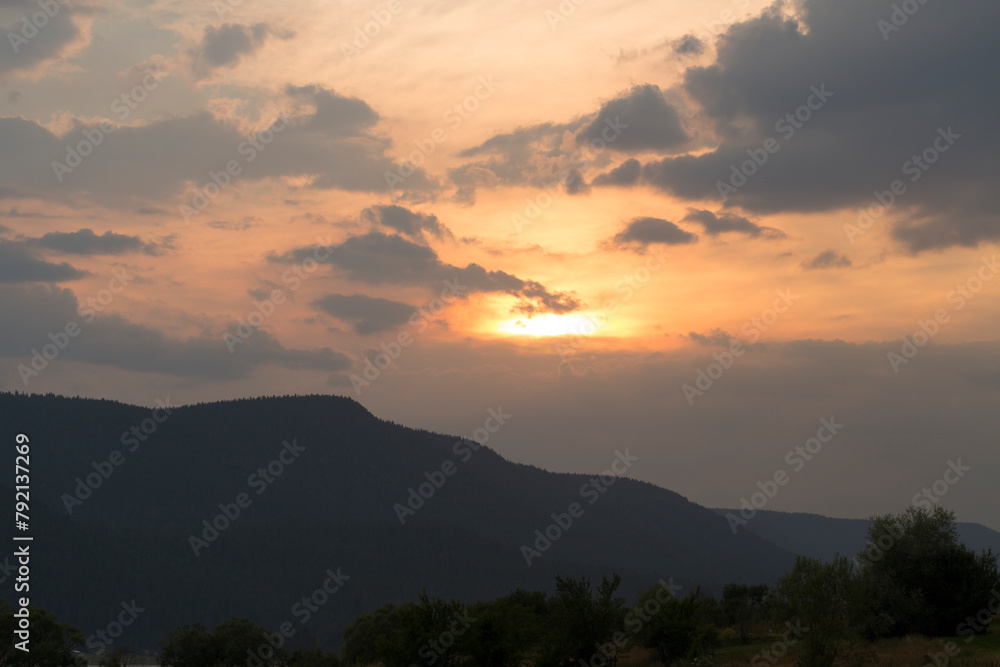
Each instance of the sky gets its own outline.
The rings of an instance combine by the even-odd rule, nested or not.
[[[354,397],[381,419],[473,438],[494,409],[510,415],[486,443],[508,459],[559,471],[600,472],[623,447],[640,458],[632,474],[712,508],[741,505],[858,518],[932,503],[999,530],[1000,283],[995,70],[1000,58],[1000,5],[986,0],[848,0],[659,2],[614,0],[262,2],[255,0],[0,1],[0,237],[0,389],[180,405],[247,396],[320,393]]]

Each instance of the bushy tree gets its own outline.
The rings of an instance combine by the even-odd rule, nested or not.
[[[620,584],[620,576],[616,574],[610,580],[604,577],[595,594],[587,577],[579,579],[556,577],[556,592],[549,605],[546,636],[543,641],[539,661],[539,665],[557,665],[569,660],[576,665],[581,661],[589,665],[592,657],[602,648],[612,644],[615,633],[622,632],[626,611],[626,599],[614,596]],[[607,664],[614,665],[617,661],[612,654]]]
[[[18,626],[13,609],[5,599],[0,601],[0,664],[21,667],[49,667],[53,665],[77,665],[73,652],[83,646],[84,638],[80,630],[73,626],[59,622],[55,615],[39,607],[29,607],[30,635],[29,652],[18,650],[15,646],[17,639],[13,632]]]
[[[728,621],[735,628],[741,643],[746,644],[753,627],[763,619],[765,612],[765,601],[767,597],[768,585],[749,585],[730,583],[723,588],[722,605]]]
[[[161,665],[169,665],[173,667],[209,667],[217,661],[218,655],[210,633],[205,626],[197,622],[171,631],[168,635],[167,641],[161,644],[160,659]]]
[[[788,637],[796,642],[799,664],[805,667],[830,667],[849,645],[854,635],[858,610],[858,574],[852,562],[839,554],[828,564],[815,559],[799,556],[792,570],[783,576],[771,590],[770,601],[776,620],[801,628],[801,637]]]
[[[517,667],[526,659],[540,638],[544,621],[544,594],[540,594],[542,606],[538,607],[537,600],[526,596],[522,591],[491,601],[471,606],[470,615],[476,619],[462,645],[474,664],[483,667]]]
[[[343,635],[344,641],[342,653],[345,662],[350,665],[365,665],[374,664],[382,660],[378,648],[379,638],[390,634],[397,625],[398,607],[393,604],[387,604],[380,607],[370,614],[361,615],[352,623],[345,628]]]
[[[670,665],[682,659],[694,659],[713,654],[716,641],[716,630],[710,620],[711,614],[711,603],[705,604],[708,599],[701,596],[699,589],[682,598],[671,596],[664,601],[657,612],[651,616],[639,634],[639,639],[642,644],[655,651],[660,661],[666,665]]]
[[[996,556],[990,551],[977,555],[959,542],[954,513],[939,507],[932,509],[911,507],[899,515],[889,514],[873,517],[868,533],[868,545],[858,556],[863,574],[863,596],[869,612],[863,619],[865,633],[871,637],[916,634],[932,636],[953,635],[960,621],[984,608],[999,581]]]
[[[268,641],[269,633],[245,618],[234,618],[217,625],[212,634],[212,639],[218,654],[217,667],[228,667],[232,665],[246,665],[251,655],[259,657],[265,665],[269,660],[278,663],[283,662],[288,655],[283,648],[274,649]]]
[[[265,665],[269,662],[280,663],[286,661],[287,653],[283,648],[274,649],[267,640],[269,633],[246,619],[231,619],[219,624],[211,633],[200,623],[184,626],[171,632],[166,642],[161,644],[160,663],[174,667],[228,667],[247,663],[253,656]]]
[[[426,592],[422,592],[418,604],[409,603],[394,609],[392,624],[389,632],[380,636],[376,641],[376,653],[385,667],[408,667],[412,664],[458,665],[462,659],[460,640],[468,631],[473,620],[469,615],[464,604],[455,601],[449,602],[428,596]]]

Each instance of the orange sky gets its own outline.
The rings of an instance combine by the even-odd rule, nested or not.
[[[987,407],[997,396],[999,284],[990,268],[999,235],[986,170],[998,133],[982,120],[971,68],[956,81],[914,56],[938,18],[930,4],[905,29],[884,38],[876,23],[883,5],[810,0],[776,9],[756,0],[681,2],[374,2],[214,3],[161,0],[66,8],[17,51],[0,56],[0,223],[6,327],[0,383],[6,389],[104,396],[148,404],[168,392],[184,403],[247,394],[333,392],[354,396],[386,418],[454,432],[475,421],[480,401],[518,402],[526,410],[600,401],[586,385],[603,377],[609,405],[648,404],[630,427],[638,441],[679,457],[733,437],[713,427],[686,429],[686,443],[664,442],[659,414],[690,409],[681,388],[733,341],[760,344],[742,364],[769,377],[796,371],[825,387],[797,392],[792,403],[810,394],[809,421],[878,381],[895,381],[890,353],[938,311],[946,312],[929,352],[900,370],[915,379],[890,384],[905,395],[860,402],[856,447],[893,432],[885,405],[938,406],[912,386],[918,376],[984,410],[946,416],[970,444],[984,447],[995,421]],[[122,268],[136,277],[106,305],[87,337],[26,383],[20,367]],[[822,83],[835,91],[728,202],[716,196],[715,180],[729,178],[729,154],[739,163]],[[587,445],[544,448],[546,422],[539,416],[500,451],[550,468],[584,468],[601,457],[599,430],[575,426],[568,413],[561,416]],[[865,207],[952,123],[961,137],[864,233],[851,240],[845,230]],[[790,400],[780,384],[752,390],[736,369],[728,388],[712,392],[724,421],[760,402],[758,443],[799,436],[768,431]],[[839,505],[834,483],[796,501],[829,513],[862,514],[870,507],[895,509],[919,475],[898,489]],[[252,355],[229,354],[223,339],[276,288],[287,298],[262,323]],[[399,313],[430,303],[450,276],[478,276],[482,279],[418,333]],[[359,393],[351,378],[404,331],[415,343],[379,382]],[[301,263],[290,253],[318,242],[342,253],[291,288],[286,273]],[[180,210],[232,159],[241,170],[202,211],[186,220]],[[113,129],[61,182],[51,166],[103,122]],[[623,113],[633,126],[605,149],[586,151],[584,133]],[[694,495],[696,485],[664,462],[636,474]],[[250,161],[240,147],[285,111],[294,116]],[[419,170],[392,193],[383,179],[423,146]],[[393,204],[426,227],[407,234],[376,213]],[[644,166],[633,182],[609,187],[599,181],[628,160]],[[734,470],[698,502],[727,505],[726,484],[754,483]],[[138,91],[150,70],[166,75],[123,115],[115,101]],[[796,301],[770,325],[752,325],[788,290]],[[575,159],[583,187],[571,193],[553,177]],[[991,54],[995,46],[966,21],[960,42]],[[413,382],[427,381],[437,402],[411,409]],[[928,471],[944,460],[937,440],[918,446]],[[377,272],[380,255],[361,256],[363,243],[402,253]],[[32,4],[0,9],[0,26],[11,28]],[[111,236],[85,246],[82,229],[131,238],[116,250]],[[698,210],[740,226],[713,234]],[[969,487],[966,513],[996,495]],[[801,346],[825,345],[815,358]]]

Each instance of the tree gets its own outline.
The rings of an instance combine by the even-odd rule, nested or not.
[[[777,620],[789,624],[788,644],[798,643],[799,664],[805,667],[830,667],[848,645],[854,631],[857,608],[858,577],[853,562],[838,554],[829,564],[816,559],[799,556],[792,570],[781,578],[771,591],[771,603]],[[799,627],[802,631],[791,631]]]
[[[389,632],[376,639],[376,653],[386,667],[408,667],[413,664],[457,665],[462,661],[456,646],[458,639],[467,632],[473,619],[469,617],[465,605],[457,601],[447,602],[442,599],[430,598],[426,592],[421,592],[419,604],[409,603],[394,609],[394,619]]]
[[[217,663],[218,653],[211,634],[203,624],[197,622],[190,625],[185,625],[170,632],[167,641],[161,644],[160,661],[161,665],[169,665],[173,667],[209,667]]]
[[[656,612],[652,615],[639,634],[639,639],[642,644],[655,651],[660,661],[666,665],[670,665],[682,659],[694,659],[712,654],[716,643],[716,634],[714,626],[707,620],[711,610],[705,608],[704,602],[708,598],[703,598],[699,588],[681,599],[674,596],[667,598]],[[643,598],[639,598],[641,606]]]
[[[727,617],[727,621],[734,626],[742,644],[746,644],[753,627],[757,623],[763,618],[768,589],[767,585],[747,585],[732,583],[726,585],[723,590],[722,605]]]
[[[476,619],[463,643],[463,652],[468,654],[473,664],[484,667],[516,667],[522,663],[538,640],[541,626],[534,607],[514,595],[475,605],[470,610],[470,615]]]
[[[857,558],[862,563],[863,581],[862,593],[869,611],[863,619],[865,633],[871,637],[916,634],[935,636],[953,635],[961,620],[985,608],[999,579],[996,556],[990,551],[977,555],[959,542],[954,513],[939,507],[932,510],[911,507],[899,515],[889,514],[873,517],[868,532],[868,544]]]
[[[251,656],[256,656],[261,663],[266,664],[270,662],[281,663],[288,657],[284,648],[275,648],[269,641],[270,633],[244,618],[234,618],[219,624],[212,633],[212,639],[218,653],[217,663],[211,667],[228,667],[232,665],[246,665]]]
[[[626,599],[614,596],[622,580],[616,573],[610,581],[604,576],[595,596],[588,577],[579,579],[556,577],[556,592],[551,601],[547,627],[549,631],[545,639],[540,664],[560,664],[569,659],[575,664],[582,660],[588,664],[596,653],[612,653],[607,659],[610,666],[616,664],[615,652],[601,649],[613,644],[614,635],[622,632],[626,611]]]
[[[16,648],[14,630],[19,626],[13,609],[6,600],[0,600],[0,630],[3,634],[0,638],[0,665],[8,665],[20,667],[49,667],[53,665],[75,665],[79,662],[73,652],[83,647],[84,637],[80,630],[73,626],[59,622],[54,614],[39,607],[28,607],[30,626],[30,652],[25,652]]]
[[[17,650],[14,645],[15,641],[15,635],[14,633],[17,628],[17,620],[14,616],[14,611],[11,605],[4,599],[0,598],[0,666],[5,666],[11,664],[11,660]]]
[[[224,667],[246,664],[254,657],[256,662],[262,664],[280,663],[286,660],[287,654],[283,648],[274,648],[268,640],[269,633],[246,619],[231,619],[219,624],[211,633],[200,623],[184,626],[169,633],[167,642],[161,644],[160,663],[174,667]]]
[[[379,638],[389,635],[397,625],[398,607],[393,604],[387,604],[378,608],[371,614],[365,614],[360,616],[351,624],[346,627],[343,634],[344,644],[342,651],[344,661],[351,665],[365,665],[379,663],[383,658],[378,649]]]

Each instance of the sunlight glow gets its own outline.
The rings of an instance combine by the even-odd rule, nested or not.
[[[531,318],[524,317],[505,321],[498,323],[497,330],[506,334],[536,336],[585,335],[590,335],[599,331],[602,327],[602,319],[590,313],[562,315],[547,314]]]

